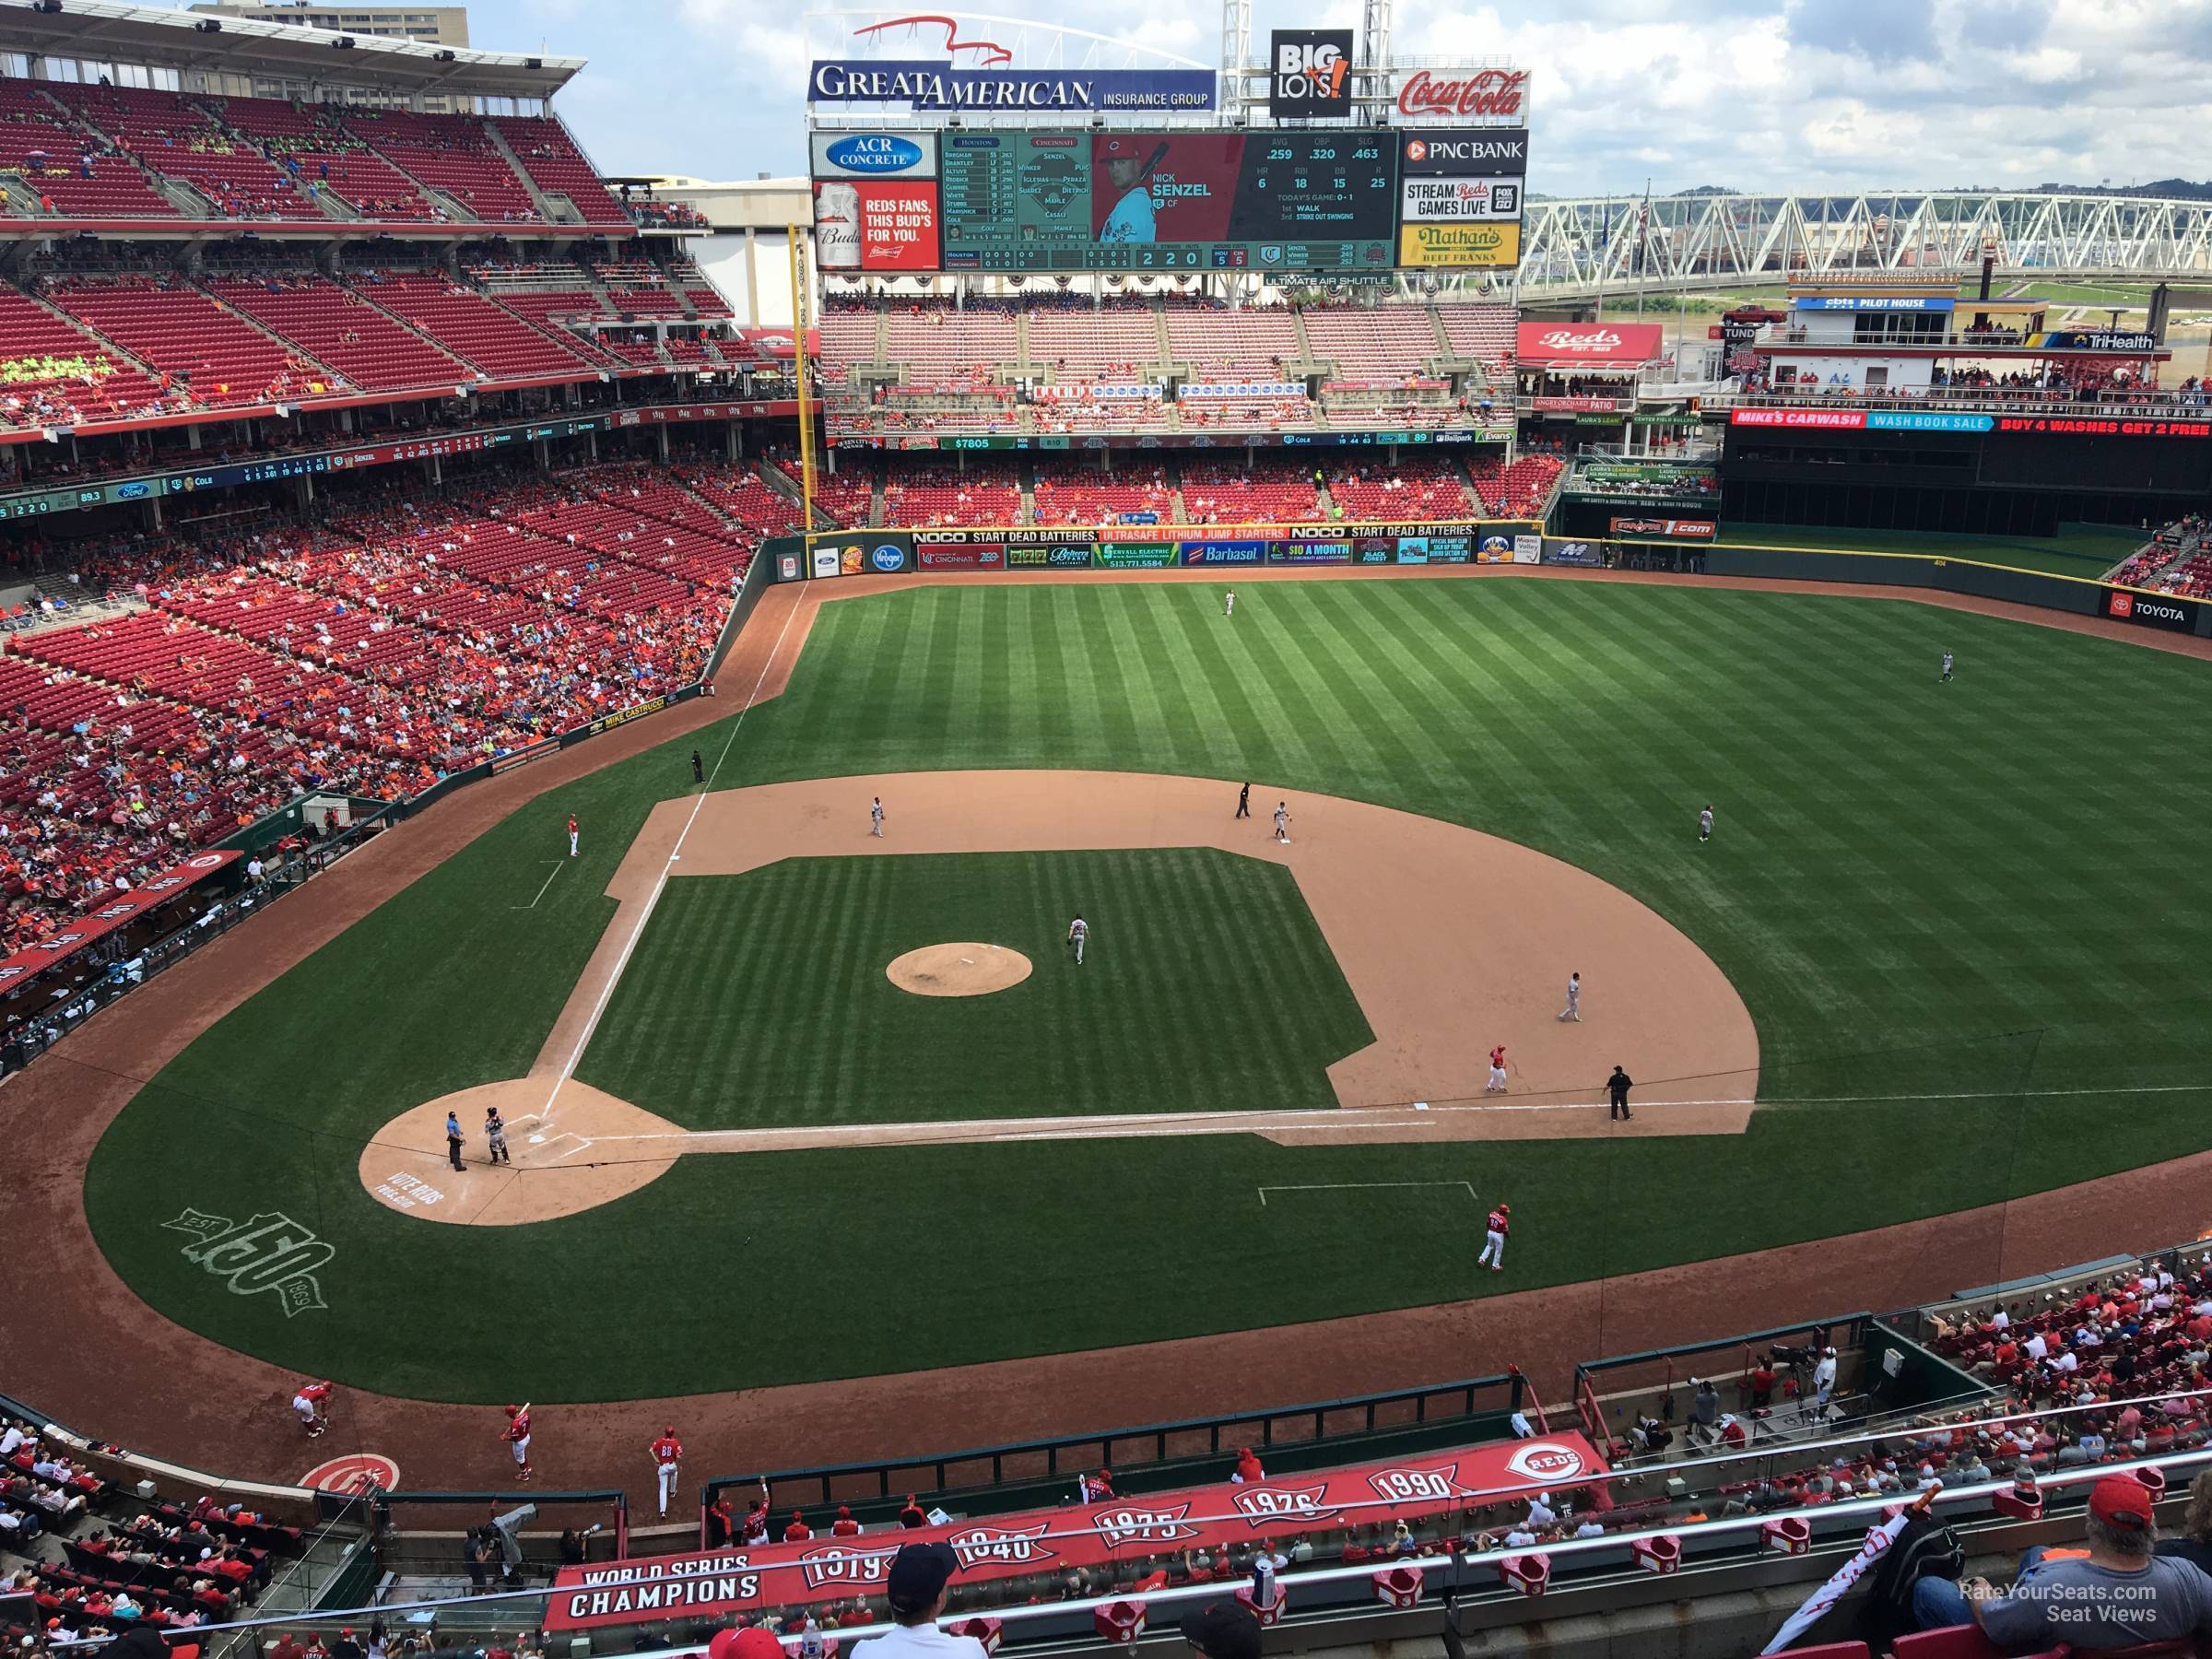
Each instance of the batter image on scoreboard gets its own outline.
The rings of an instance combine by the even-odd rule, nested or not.
[[[1242,135],[1185,134],[1169,135],[1136,134],[1095,136],[1092,145],[1093,170],[1092,206],[1097,241],[1103,244],[1218,242],[1226,238],[1245,144]]]

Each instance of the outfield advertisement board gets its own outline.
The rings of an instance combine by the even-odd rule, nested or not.
[[[2181,632],[2194,632],[2199,618],[2199,603],[2189,599],[2124,588],[2107,587],[2101,615],[2140,626],[2159,628]]]
[[[1135,542],[1118,540],[1098,544],[1096,563],[1102,568],[1164,568],[1178,563],[1178,544],[1171,540]]]
[[[1546,536],[1542,538],[1541,563],[1594,568],[1602,566],[1603,560],[1597,547],[1590,541]]]
[[[1213,541],[1190,541],[1180,544],[1182,560],[1185,565],[1246,566],[1265,563],[1267,543],[1257,538]]]
[[[1058,571],[1086,569],[1247,568],[1268,565],[1539,563],[1546,541],[1521,521],[1485,524],[1465,522],[1406,521],[1350,524],[1224,526],[1245,534],[1192,535],[1193,525],[1130,524],[1103,526],[1018,526],[818,532],[808,536],[808,559],[780,555],[775,568],[779,580],[798,580],[809,571],[820,577],[970,571]]]
[[[914,568],[915,532],[900,529],[855,528],[830,532],[813,532],[806,535],[807,569],[814,578],[899,573]],[[777,569],[778,580],[794,580],[797,574],[794,560],[780,559]]]

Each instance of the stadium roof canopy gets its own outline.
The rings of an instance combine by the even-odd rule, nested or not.
[[[190,72],[282,78],[373,88],[398,94],[438,93],[523,100],[547,100],[585,65],[582,58],[525,56],[323,29],[101,0],[64,0],[58,11],[42,11],[20,1],[0,9],[0,53],[149,65]],[[336,46],[341,38],[353,40],[351,49]]]

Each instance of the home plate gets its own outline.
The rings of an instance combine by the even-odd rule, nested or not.
[[[546,1136],[541,1133],[529,1135],[529,1144],[536,1145],[544,1143]]]

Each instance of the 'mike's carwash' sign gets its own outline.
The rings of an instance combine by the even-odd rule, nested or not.
[[[898,1534],[897,1543],[947,1542],[959,1564],[958,1583],[971,1584],[1059,1567],[1110,1566],[1192,1547],[1211,1549],[1265,1537],[1288,1537],[1320,1524],[1368,1524],[1416,1520],[1520,1495],[1572,1488],[1605,1472],[1604,1459],[1582,1434],[1569,1433],[1239,1485],[1229,1483],[954,1524]],[[679,1616],[707,1619],[879,1591],[893,1548],[863,1538],[757,1546],[559,1569],[546,1613],[546,1629],[573,1631]]]

